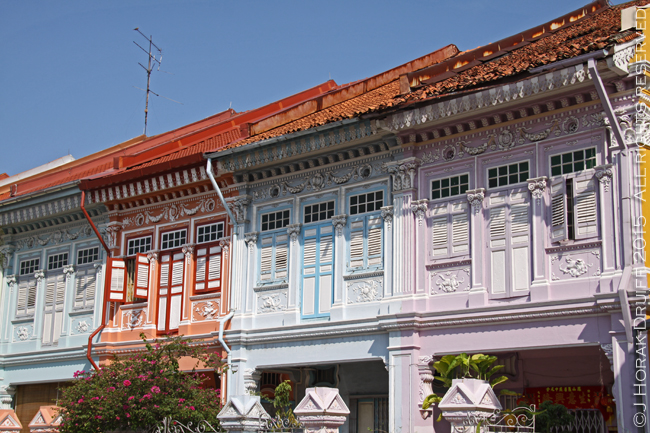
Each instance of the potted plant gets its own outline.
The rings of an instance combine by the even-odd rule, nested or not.
[[[504,366],[495,364],[497,357],[483,354],[469,355],[465,353],[444,356],[433,364],[435,371],[434,378],[443,388],[448,388],[445,394],[441,397],[434,393],[425,398],[421,409],[426,410],[435,404],[440,408],[441,414],[438,421],[444,416],[453,426],[461,424],[471,416],[479,420],[488,417],[501,408],[498,398],[494,392],[493,387],[507,380],[507,376],[492,377]]]

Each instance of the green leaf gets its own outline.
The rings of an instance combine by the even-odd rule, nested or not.
[[[492,380],[490,384],[493,388],[497,385],[504,382],[508,380],[509,379],[505,376],[501,376]]]

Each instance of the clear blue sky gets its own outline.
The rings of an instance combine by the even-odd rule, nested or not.
[[[3,0],[0,6],[0,173],[16,174],[68,154],[80,158],[143,133],[145,94],[146,76],[138,61],[146,65],[146,56],[132,41],[145,45],[147,41],[132,29],[138,27],[163,49],[162,68],[152,74],[152,90],[183,105],[153,95],[150,101],[148,135],[158,134],[215,114],[230,107],[238,111],[250,110],[331,79],[341,84],[377,74],[454,42],[463,51],[517,33],[583,6],[588,0],[402,1],[307,0],[285,1],[130,0],[70,1]]]

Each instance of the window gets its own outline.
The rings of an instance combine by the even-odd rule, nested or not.
[[[594,168],[596,165],[596,148],[589,148],[551,156],[551,175],[555,176],[567,174]]]
[[[517,187],[492,193],[488,196],[488,225],[486,234],[488,250],[490,295],[494,298],[498,298],[527,295],[531,281],[530,250],[531,246],[530,211],[530,194],[527,187]]]
[[[286,281],[288,273],[288,234],[284,233],[277,233],[261,237],[260,264],[260,283],[267,283],[281,281]]]
[[[529,161],[522,162],[488,169],[488,186],[492,188],[510,185],[526,181],[529,177]]]
[[[597,182],[591,174],[565,177],[561,176],[551,179],[551,242],[558,242],[585,239],[597,236],[597,205],[596,190]]]
[[[36,258],[37,259],[33,259],[21,261],[20,266],[20,275],[27,275],[32,274],[37,270],[38,270],[40,263],[40,259]]]
[[[18,288],[17,307],[16,315],[19,316],[33,315],[35,310],[37,283],[35,279],[30,279],[25,281],[21,281]]]
[[[65,276],[61,271],[52,275],[48,275],[46,282],[43,321],[43,328],[42,341],[43,345],[56,344],[58,341],[61,333],[63,321],[63,311],[65,296]],[[67,263],[67,252],[66,255],[65,253]]]
[[[303,237],[302,272],[302,317],[323,317],[330,313],[333,295],[334,242],[334,228],[332,224],[325,223],[317,226],[310,226],[304,230]]]
[[[161,250],[176,248],[186,243],[186,235],[187,231],[185,229],[164,233],[162,234],[161,239]]]
[[[128,241],[127,256],[133,256],[138,253],[146,253],[151,250],[152,236],[147,236],[139,238],[131,239]]]
[[[96,269],[92,266],[80,266],[75,273],[75,281],[76,285],[75,290],[75,294],[74,309],[90,309],[94,307],[94,301],[96,289]]]
[[[80,265],[85,265],[89,263],[96,262],[99,258],[99,247],[95,247],[93,248],[89,248],[82,250],[77,251],[77,265],[82,266]]]
[[[383,206],[383,191],[377,191],[353,196],[350,197],[350,215],[362,214],[363,213],[377,211]]]
[[[290,211],[288,210],[281,211],[268,213],[261,215],[261,231],[268,231],[277,229],[285,227],[289,225],[290,217]]]
[[[195,294],[197,294],[220,290],[221,286],[221,270],[222,248],[219,246],[213,246],[209,248],[201,248],[197,249],[196,273],[195,286]]]
[[[438,205],[431,209],[430,213],[431,217],[431,248],[430,259],[438,259],[452,257],[469,254],[469,205],[467,200],[458,200]]]
[[[52,255],[48,257],[48,270],[54,270],[59,269],[68,264],[68,253],[63,253],[59,254]]]
[[[310,205],[304,206],[304,224],[308,223],[326,220],[331,218],[334,214],[334,207],[335,203],[332,199],[332,201]]]
[[[197,243],[202,243],[211,242],[221,238],[224,236],[224,224],[221,222],[217,223],[200,226],[197,229]]]
[[[162,332],[178,330],[181,317],[181,310],[184,288],[184,271],[185,257],[183,253],[166,254],[161,255],[160,275],[158,293],[157,330]]]
[[[383,260],[382,259],[382,216],[376,215],[353,217],[350,220],[350,234],[349,253],[348,270],[352,272],[358,271],[382,269]]]
[[[461,175],[453,176],[445,178],[432,180],[431,183],[431,199],[436,199],[449,197],[464,194],[469,188],[469,174],[463,174]]]

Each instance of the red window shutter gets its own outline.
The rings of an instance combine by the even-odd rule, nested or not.
[[[147,298],[148,296],[149,280],[150,264],[146,254],[138,253],[136,256],[135,279],[135,291],[136,297],[141,298]]]
[[[109,302],[124,302],[126,294],[126,263],[124,259],[108,258],[107,263],[106,287],[108,288],[105,292],[106,294],[105,299]]]

